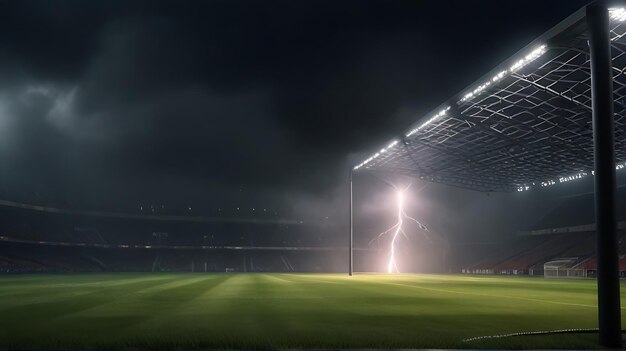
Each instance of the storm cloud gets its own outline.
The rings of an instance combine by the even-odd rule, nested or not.
[[[343,203],[347,171],[360,157],[401,133],[403,129],[578,8],[584,1],[471,2],[359,1],[39,1],[0,1],[0,196],[10,199],[59,203],[69,207],[130,208],[141,202],[158,201],[176,206],[185,204],[208,208],[240,205],[281,208],[331,217]]]

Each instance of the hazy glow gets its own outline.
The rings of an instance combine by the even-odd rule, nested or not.
[[[400,190],[396,187],[392,185],[396,191],[397,221],[395,224],[380,234],[371,241],[375,241],[380,239],[389,233],[393,233],[391,238],[388,256],[387,269],[387,273],[400,273],[397,262],[397,249],[401,241],[401,234],[406,238],[408,238],[404,228],[406,218],[407,219],[417,224],[418,228],[424,231],[428,231],[428,229],[421,223],[414,218],[407,215],[404,208],[405,193],[411,185],[403,190]]]
[[[396,229],[394,233],[391,241],[390,250],[389,260],[387,270],[388,273],[399,273],[396,261],[396,256],[395,256],[397,240],[399,235],[402,230],[403,220],[404,195],[402,191],[397,191],[398,211],[398,221],[396,224]]]
[[[609,8],[609,15],[612,20],[616,20],[617,21],[622,22],[626,20],[626,9],[622,8]]]

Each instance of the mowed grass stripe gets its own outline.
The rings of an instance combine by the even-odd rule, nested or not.
[[[340,314],[331,319],[330,328],[321,328],[320,333],[333,344],[349,347],[355,343],[378,344],[399,347],[403,345],[417,344],[430,347],[440,344],[442,338],[447,338],[457,332],[449,327],[455,325],[453,320],[450,326],[433,328],[436,323],[436,317],[443,300],[435,296],[422,293],[408,293],[407,289],[389,288],[382,289],[367,282],[340,275],[322,275],[318,276],[306,275],[290,275],[289,278],[305,282],[314,286],[321,283],[328,283],[324,290],[333,289],[328,295],[327,303],[331,300]],[[353,321],[358,321],[359,325],[358,331],[354,331]],[[352,330],[347,337],[342,330]],[[352,314],[351,318],[344,318],[347,313]],[[327,344],[321,346],[332,347]]]
[[[69,275],[69,281],[63,281],[63,275],[55,275],[44,281],[41,280],[41,275],[34,275],[28,276],[28,282],[21,281],[14,283],[0,279],[0,299],[11,299],[15,301],[24,301],[30,298],[37,301],[47,298],[51,300],[65,298],[69,295],[77,296],[87,294],[94,291],[99,291],[104,288],[138,284],[139,283],[159,284],[163,281],[177,279],[176,276],[170,275],[159,276],[141,275],[134,274],[132,275],[121,274],[119,278],[108,274],[104,275],[98,274],[93,274],[93,277],[84,275]],[[82,277],[82,281],[76,280]],[[33,279],[38,276],[40,279]]]
[[[414,285],[406,284],[384,282],[380,282],[375,284],[380,284],[398,286],[407,287],[411,288],[443,293],[456,294],[469,295],[487,298],[497,298],[510,300],[514,299],[542,303],[562,305],[578,307],[597,308],[597,303],[596,305],[562,302],[542,299],[538,299],[526,297],[518,296],[506,295],[488,294],[464,291],[458,291],[443,289],[423,287]]]
[[[49,285],[42,281],[38,284],[32,284],[25,287],[14,288],[14,295],[6,296],[1,301],[10,301],[10,304],[0,303],[0,311],[4,315],[19,317],[22,308],[33,310],[33,315],[38,316],[42,319],[47,320],[58,317],[65,311],[86,309],[91,305],[95,306],[113,300],[118,296],[124,298],[133,291],[160,284],[165,280],[177,279],[177,276],[154,276],[138,275],[140,276],[125,277],[118,281],[109,276],[108,281],[100,282],[96,285],[88,283],[84,284],[55,284]],[[89,281],[89,276],[83,276],[84,280]],[[0,324],[4,322],[11,322],[6,320],[0,320]],[[58,280],[58,276],[54,276],[54,280]]]
[[[530,278],[520,277],[514,278],[504,277],[502,281],[495,281],[491,278],[481,279],[476,284],[461,280],[456,276],[450,276],[434,281],[426,277],[417,283],[401,276],[393,281],[386,281],[390,277],[362,278],[366,282],[377,284],[385,284],[442,293],[469,295],[486,298],[515,299],[543,303],[590,308],[597,308],[594,284],[578,284],[582,282],[588,282],[588,280],[569,280],[568,289],[563,289],[564,284],[563,280],[548,280],[541,278]],[[522,289],[514,284],[521,283],[527,286]],[[585,301],[585,303],[567,301]],[[442,281],[448,282],[442,286]]]
[[[477,317],[474,322],[461,329],[467,331],[491,326],[499,322],[497,329],[515,331],[549,330],[554,329],[552,319],[560,321],[562,328],[591,328],[597,325],[597,310],[594,305],[580,303],[561,302],[553,300],[529,298],[525,296],[545,296],[556,299],[558,294],[552,287],[561,284],[560,299],[578,301],[596,301],[595,280],[556,280],[546,280],[542,278],[505,277],[501,280],[488,277],[481,293],[480,287],[473,283],[465,284],[464,276],[435,276],[420,276],[419,280],[411,282],[406,277],[398,276],[400,282],[410,282],[410,284],[394,283],[389,276],[380,278],[364,277],[365,281],[379,286],[390,285],[437,296],[445,297],[447,308],[442,310],[442,314],[449,313],[471,313]],[[499,323],[500,315],[508,315],[512,317],[505,323]],[[580,285],[591,286],[591,289],[584,288],[584,293],[579,290]],[[471,303],[470,308],[462,308],[460,304],[467,306],[467,302]],[[529,319],[533,323],[525,323],[524,319]],[[559,318],[567,315],[571,318]]]
[[[178,279],[175,275],[152,276],[144,275],[125,276],[119,282],[110,275],[108,282],[95,286],[88,284],[59,291],[58,287],[54,288],[55,293],[51,294],[45,285],[46,279],[41,279],[41,284],[30,286],[25,292],[39,292],[39,297],[15,297],[10,300],[5,299],[0,302],[0,311],[4,318],[0,319],[0,339],[6,340],[7,348],[18,348],[22,344],[28,344],[35,348],[46,348],[56,344],[59,348],[68,343],[73,345],[98,340],[99,336],[107,335],[105,331],[118,330],[128,325],[128,319],[123,316],[114,320],[104,318],[95,321],[91,318],[71,318],[71,316],[81,312],[95,309],[113,302],[117,299],[124,300],[135,291],[151,286],[160,284],[164,280]],[[88,282],[93,278],[89,275],[84,275],[83,279]],[[53,281],[58,281],[59,276],[53,276]],[[70,276],[70,280],[74,280],[76,276]],[[72,337],[67,338],[68,332]]]
[[[158,339],[183,337],[199,330],[205,330],[210,327],[210,323],[205,323],[205,316],[215,316],[219,314],[223,304],[209,302],[208,300],[199,301],[230,279],[230,276],[201,276],[195,275],[195,277],[184,276],[177,282],[168,283],[166,288],[155,287],[150,293],[140,292],[134,294],[125,300],[116,302],[105,309],[98,311],[100,316],[110,316],[111,318],[125,314],[141,318],[141,320],[119,334],[121,340],[128,338],[141,337],[149,341],[154,338]],[[221,318],[209,317],[208,320],[217,322]]]
[[[12,292],[11,299],[0,299],[0,348],[51,348],[74,349],[97,348],[179,349],[220,348],[443,348],[477,347],[460,342],[467,337],[524,331],[592,327],[597,325],[595,308],[575,305],[595,304],[595,280],[548,280],[540,278],[437,275],[357,275],[352,277],[336,274],[263,274],[147,273],[140,274],[31,275],[24,279],[0,276],[0,293]],[[594,343],[582,340],[578,348],[595,347]],[[503,347],[513,347],[517,344],[502,340]],[[558,347],[562,342],[556,341],[544,347]],[[546,303],[542,300],[565,302],[561,304]]]
[[[134,289],[130,290],[125,289],[112,292],[114,298],[109,303],[100,305],[88,310],[81,311],[82,314],[88,314],[106,316],[111,315],[122,314],[126,311],[139,311],[143,312],[148,316],[153,314],[158,316],[163,314],[167,309],[178,308],[206,290],[208,286],[213,286],[218,278],[214,276],[201,276],[188,274],[190,275],[170,275],[167,280],[162,280],[157,283],[153,283],[148,285],[143,284]]]
[[[361,283],[345,277],[325,275],[300,275],[288,274],[281,277],[294,283],[304,295],[313,299],[299,305],[298,314],[310,316],[306,319],[298,318],[293,321],[300,332],[297,337],[301,344],[294,347],[349,348],[359,344],[366,345],[386,345],[386,347],[395,347],[409,341],[415,333],[411,330],[414,325],[407,322],[407,318],[411,318],[405,308],[401,314],[396,314],[388,309],[390,304],[401,304],[406,308],[407,301],[399,301],[398,296],[387,291],[378,291],[374,294],[370,295]],[[425,345],[433,344],[430,336],[421,334],[420,341]],[[385,313],[376,312],[381,306]]]
[[[7,341],[9,345],[27,344],[31,348],[45,348],[55,344],[60,348],[66,348],[72,345],[115,345],[114,347],[127,347],[135,344],[148,345],[157,340],[168,341],[183,336],[189,330],[184,325],[191,320],[180,314],[180,307],[219,282],[219,277],[211,276],[196,276],[192,278],[187,275],[168,274],[166,281],[171,283],[181,281],[178,287],[164,290],[158,289],[150,294],[139,294],[147,289],[156,288],[161,284],[153,280],[149,285],[139,280],[141,284],[131,289],[102,289],[92,304],[79,304],[80,308],[69,308],[64,302],[57,305],[59,309],[65,309],[64,313],[57,314],[54,322],[42,318],[42,325],[37,325],[12,331],[10,325],[5,329],[8,333]],[[38,332],[38,338],[32,338],[33,326]],[[197,280],[192,283],[186,284],[189,279]]]

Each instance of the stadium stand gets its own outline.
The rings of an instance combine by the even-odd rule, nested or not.
[[[474,261],[465,261],[462,265],[461,272],[479,274],[517,274],[544,275],[544,266],[548,263],[549,268],[568,263],[562,268],[574,271],[582,271],[581,276],[594,276],[596,267],[595,252],[595,232],[593,202],[593,194],[583,194],[579,195],[564,197],[561,202],[529,229],[519,232],[516,238],[505,243],[493,247],[499,248],[488,255],[484,255]],[[626,240],[626,213],[619,211],[618,218],[620,222],[619,239],[619,250],[622,255],[620,259],[620,274],[626,277],[626,249],[623,244]],[[618,190],[619,208],[626,208],[626,189],[622,187]]]
[[[88,215],[36,210],[0,204],[0,272],[162,271],[205,271],[344,272],[345,265],[344,237],[315,225],[286,223],[244,223],[215,221],[210,223],[184,220],[156,220],[151,216],[125,217]],[[518,274],[543,275],[546,262],[569,262],[568,269],[584,270],[584,276],[593,276],[595,272],[595,238],[593,225],[592,194],[585,194],[565,198],[546,215],[530,227],[502,241],[485,244],[467,243],[468,247],[461,247],[449,271],[483,274]],[[626,213],[620,211],[620,272],[626,277],[626,250],[622,244],[626,239]],[[362,271],[379,271],[380,255],[374,251],[372,259],[364,259],[369,254],[361,253],[356,258]],[[622,208],[626,208],[626,191],[621,187],[619,197]],[[430,266],[442,266],[439,262]],[[423,260],[428,255],[420,254]],[[420,261],[422,267],[429,266]]]
[[[26,272],[82,272],[105,271],[214,271],[330,272],[345,270],[345,242],[331,232],[312,225],[285,223],[259,223],[224,221],[165,220],[142,216],[137,217],[93,216],[82,214],[61,213],[0,205],[0,271],[5,273]]]

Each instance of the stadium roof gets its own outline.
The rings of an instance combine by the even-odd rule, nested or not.
[[[380,171],[397,173],[444,184],[481,191],[524,191],[534,187],[547,186],[591,175],[594,165],[591,102],[590,62],[587,27],[584,7],[566,19],[475,82],[463,91],[444,102],[374,154],[354,167],[354,171]],[[618,170],[626,165],[626,11],[622,8],[610,8],[610,22],[614,86],[615,116],[615,154]],[[434,84],[445,83],[445,79]]]

